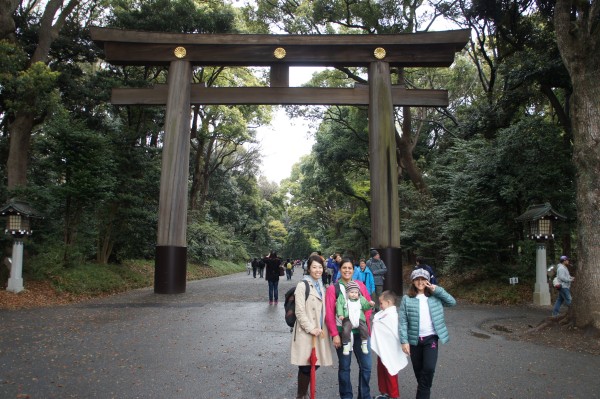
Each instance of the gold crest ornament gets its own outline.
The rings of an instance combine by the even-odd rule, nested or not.
[[[386,56],[386,52],[384,48],[380,47],[379,47],[374,50],[374,57],[380,60],[385,58]]]
[[[185,57],[186,55],[186,50],[184,47],[180,46],[174,49],[174,55],[178,58],[180,59]]]
[[[278,59],[283,59],[286,55],[286,51],[284,48],[280,47],[279,47],[275,49],[273,53],[274,57]]]

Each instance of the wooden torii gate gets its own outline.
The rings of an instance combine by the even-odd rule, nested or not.
[[[185,34],[146,32],[91,27],[92,39],[103,46],[107,62],[118,65],[160,65],[169,67],[167,84],[143,89],[113,89],[111,103],[122,105],[167,105],[162,160],[154,289],[155,293],[169,294],[184,293],[186,286],[187,251],[186,233],[190,139],[190,108],[192,104],[368,105],[371,194],[371,246],[379,250],[388,268],[386,286],[400,294],[402,290],[397,163],[393,106],[444,107],[449,104],[446,90],[417,90],[391,85],[390,67],[448,67],[453,63],[455,54],[467,44],[470,30],[384,35],[265,35],[237,34]],[[353,88],[289,88],[289,66],[368,67],[368,85],[358,85]],[[192,68],[196,66],[252,66],[270,67],[270,87],[240,87],[214,88],[192,83]]]

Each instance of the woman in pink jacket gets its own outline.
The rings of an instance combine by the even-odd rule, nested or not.
[[[336,317],[335,306],[338,295],[345,295],[345,287],[348,282],[353,281],[358,284],[361,294],[369,301],[371,301],[371,297],[363,283],[357,280],[352,280],[354,270],[353,261],[349,258],[343,258],[340,267],[340,278],[338,282],[329,286],[326,292],[326,299],[325,303],[326,309],[325,323],[330,334],[338,357],[338,378],[340,399],[353,399],[352,384],[350,378],[350,369],[352,356],[344,356],[340,334],[341,334],[341,321]],[[361,349],[361,341],[359,332],[353,330],[353,349],[359,368],[359,380],[358,389],[360,398],[371,398],[369,383],[370,379],[372,363],[370,344],[370,338],[368,342],[368,352],[366,355]],[[371,310],[366,310],[365,316],[370,333],[370,328]]]

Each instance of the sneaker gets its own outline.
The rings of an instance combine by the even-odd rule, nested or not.
[[[348,343],[349,344],[344,344],[343,347],[343,355],[349,355],[350,353],[350,344]]]
[[[273,301],[269,301],[269,305],[272,305],[273,303]]]
[[[368,350],[367,341],[363,341],[361,344],[361,349],[363,353],[363,354],[367,354],[369,353]]]

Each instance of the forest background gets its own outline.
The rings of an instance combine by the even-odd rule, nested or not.
[[[155,0],[11,0],[0,3],[0,173],[0,199],[24,198],[45,217],[34,222],[35,235],[26,242],[25,279],[50,280],[59,285],[70,272],[83,281],[105,264],[117,271],[121,265],[154,258],[165,107],[110,105],[111,87],[140,87],[167,82],[165,67],[117,67],[103,62],[103,52],[89,38],[90,25],[147,31],[194,33],[382,34],[425,32],[442,19],[472,31],[471,40],[449,69],[392,69],[393,83],[413,88],[448,89],[451,104],[445,109],[396,108],[396,123],[402,247],[406,264],[411,264],[417,254],[425,256],[440,274],[471,283],[507,285],[509,277],[519,276],[523,284],[532,287],[535,275],[535,243],[524,236],[523,225],[514,220],[531,205],[548,202],[568,220],[555,225],[555,240],[549,242],[548,263],[555,263],[562,253],[573,257],[576,273],[587,270],[597,288],[600,277],[597,234],[581,236],[599,218],[587,204],[598,204],[599,145],[576,139],[583,112],[573,111],[580,73],[597,100],[599,77],[576,67],[582,58],[592,71],[597,64],[598,2],[538,1],[396,0],[233,1]],[[261,151],[256,139],[256,128],[270,123],[273,109],[268,106],[200,106],[192,106],[188,234],[188,261],[198,265],[238,264],[276,249],[283,257],[302,258],[314,250],[366,258],[370,241],[367,107],[286,107],[288,115],[307,119],[316,129],[313,151],[293,166],[291,175],[279,184],[260,176]],[[194,82],[214,86],[268,86],[267,69],[205,67],[194,70]],[[306,86],[348,87],[366,81],[366,71],[359,68],[340,68],[317,72]],[[3,237],[4,254],[10,254],[11,239]],[[597,295],[587,299],[588,306],[600,307]],[[579,319],[600,327],[600,321],[591,316]],[[0,276],[5,283],[9,273],[3,266]],[[566,40],[577,27],[576,42]]]

